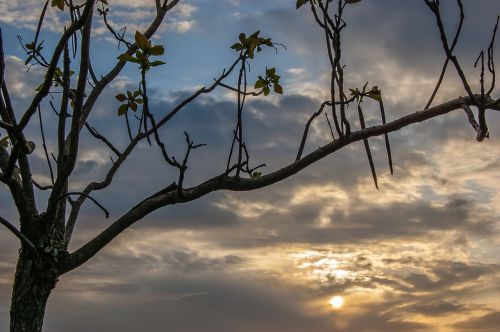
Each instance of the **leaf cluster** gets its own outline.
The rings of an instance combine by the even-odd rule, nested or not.
[[[126,114],[128,110],[129,109],[130,109],[135,112],[137,111],[138,107],[139,104],[143,104],[143,100],[141,95],[141,91],[137,90],[133,92],[127,90],[126,96],[125,94],[117,94],[115,97],[118,101],[124,103],[119,106],[118,111],[118,115],[121,116]]]
[[[138,31],[136,31],[135,36],[135,41],[138,48],[135,53],[135,56],[126,53],[122,54],[117,58],[120,60],[135,63],[140,65],[141,70],[148,71],[152,67],[156,67],[165,64],[165,62],[156,60],[157,61],[150,61],[150,56],[158,56],[163,55],[165,51],[163,45],[153,45],[150,40],[148,40],[146,36]]]
[[[272,38],[265,38],[259,37],[260,31],[256,31],[251,35],[247,37],[245,33],[240,33],[239,38],[239,43],[232,44],[231,48],[241,53],[251,59],[255,58],[254,57],[255,51],[258,53],[262,51],[262,46],[275,47],[271,39]]]
[[[271,85],[273,85],[273,89],[275,93],[282,94],[283,94],[283,89],[281,85],[279,84],[280,78],[280,76],[276,74],[276,69],[274,68],[269,68],[267,69],[266,70],[266,75],[265,77],[259,76],[254,86],[255,89],[263,89],[263,92],[265,96],[269,95]]]
[[[64,76],[63,72],[60,67],[57,67],[55,70],[53,78],[53,82],[55,87],[64,86]],[[35,91],[41,91],[42,87],[43,87],[43,83],[37,87]],[[73,71],[69,71],[69,77],[73,76],[76,73]],[[71,95],[71,90],[70,93]]]
[[[350,92],[352,97],[353,97],[358,101],[363,97],[367,97],[379,102],[381,102],[382,98],[382,91],[377,87],[379,86],[373,86],[370,91],[366,91],[366,84],[361,92],[358,88],[353,89],[349,89]]]
[[[43,40],[39,45],[35,45],[35,42],[33,42],[25,44],[26,52],[27,50],[28,57],[25,62],[25,65],[28,65],[33,59],[37,54],[40,54],[43,48]]]

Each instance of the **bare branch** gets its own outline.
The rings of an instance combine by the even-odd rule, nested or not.
[[[59,200],[63,199],[70,196],[75,195],[82,196],[92,201],[96,205],[105,213],[105,217],[108,218],[109,218],[109,211],[101,204],[95,199],[89,195],[85,193],[81,192],[68,192],[59,198]]]
[[[122,154],[118,151],[118,150],[107,138],[102,135],[93,127],[91,127],[86,121],[85,126],[87,130],[88,130],[91,135],[105,143],[118,157]]]
[[[45,138],[45,135],[43,127],[43,122],[40,107],[39,105],[38,110],[39,120],[41,136],[42,138],[42,144],[44,152],[48,166],[50,174],[52,186],[54,183],[54,175],[51,162],[49,156],[47,149]]]
[[[0,217],[0,224],[4,225],[7,229],[13,233],[22,243],[28,246],[33,252],[37,257],[38,255],[38,251],[34,244],[11,223],[2,217]]]
[[[323,111],[325,106],[329,104],[329,103],[330,102],[326,101],[321,104],[321,105],[319,109],[311,116],[306,124],[301,141],[297,155],[295,160],[297,161],[301,158],[303,151],[307,138],[309,129],[311,124],[314,119],[320,115]],[[332,135],[333,137],[333,133],[332,131]]]
[[[91,15],[94,1],[87,1],[84,8],[82,15],[79,20],[74,23],[64,32],[56,46],[53,53],[49,66],[45,75],[45,78],[38,92],[33,99],[30,105],[19,122],[20,131],[26,127],[41,101],[47,96],[52,85],[53,79],[60,57],[63,52],[69,38],[84,25],[90,15]]]
[[[177,190],[163,190],[147,198],[138,204],[113,223],[96,237],[76,251],[70,254],[66,260],[62,262],[61,273],[73,270],[90,259],[123,231],[145,216],[161,207],[172,204],[183,203],[191,201],[218,190],[247,191],[258,189],[281,181],[297,173],[312,164],[341,149],[355,142],[398,130],[409,125],[427,120],[462,108],[462,104],[470,105],[475,103],[470,97],[455,99],[419,112],[413,113],[383,125],[374,126],[353,132],[342,140],[337,140],[317,149],[300,159],[280,169],[257,178],[230,177],[225,173],[209,180],[197,186],[182,191],[182,195],[178,195]]]
[[[466,104],[462,104],[462,109],[466,112],[468,119],[468,120],[471,125],[476,132],[477,133],[476,140],[480,142],[484,140],[484,138],[488,138],[488,133],[483,132],[483,131],[480,126],[476,121],[473,113],[469,106]]]

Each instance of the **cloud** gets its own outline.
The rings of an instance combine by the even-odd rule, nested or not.
[[[500,323],[500,312],[492,312],[488,314],[465,322],[458,323],[453,327],[469,332],[475,331],[488,332],[492,332],[499,328],[498,327]]]
[[[118,30],[126,24],[128,32],[143,31],[153,20],[156,12],[154,1],[141,2],[125,0],[118,1],[109,1],[110,14],[109,15],[109,21],[114,28]],[[4,15],[0,18],[0,22],[33,31],[36,31],[38,23],[40,18],[39,14],[43,6],[42,2],[35,0],[28,0],[21,2],[14,1],[0,0],[0,9]],[[181,3],[171,11],[166,20],[166,24],[162,25],[160,31],[174,31],[180,33],[184,33],[196,26],[196,22],[190,18],[197,9],[194,5]],[[52,33],[59,33],[63,26],[68,26],[70,23],[70,17],[58,9],[49,5],[47,12],[44,18],[44,29]],[[106,35],[111,36],[101,19],[97,18],[94,30],[94,34],[102,37]]]
[[[479,145],[474,142],[475,134],[461,111],[390,134],[395,165],[394,177],[389,174],[384,142],[379,138],[370,139],[382,190],[375,190],[362,144],[355,144],[327,158],[292,178],[261,191],[244,193],[214,193],[189,204],[180,204],[156,211],[116,239],[96,257],[76,272],[63,276],[48,307],[47,328],[53,331],[121,330],[174,331],[343,331],[347,332],[390,331],[494,331],[498,324],[498,221],[500,197],[497,192],[500,128],[496,128],[498,114],[489,114],[492,139]],[[245,135],[253,164],[267,163],[264,173],[293,162],[305,123],[328,95],[328,65],[323,52],[322,36],[306,10],[296,11],[291,1],[211,2],[197,0],[174,11],[166,29],[183,32],[196,51],[185,53],[182,42],[169,35],[169,63],[176,64],[191,59],[198,63],[213,58],[223,63],[227,54],[218,50],[218,43],[226,45],[240,31],[251,31],[263,27],[276,41],[285,42],[288,51],[280,51],[277,67],[283,75],[286,93],[280,97],[247,99],[245,113]],[[344,55],[348,86],[362,86],[367,80],[382,87],[389,120],[421,109],[432,90],[443,60],[431,14],[424,12],[424,3],[393,1],[367,2],[350,8]],[[159,132],[170,153],[180,159],[185,153],[184,130],[197,142],[209,145],[192,153],[185,183],[189,187],[224,171],[236,121],[236,102],[232,95],[219,90],[190,104]],[[77,249],[138,201],[177,180],[178,174],[164,163],[156,145],[141,144],[117,175],[115,185],[94,196],[112,212],[108,221],[92,203],[84,207],[71,250]],[[102,96],[89,122],[121,149],[128,143],[123,120],[116,115],[116,92],[137,88],[136,77],[121,76]],[[159,118],[193,91],[181,86],[200,79],[210,67],[195,73],[182,72],[172,64],[151,86],[151,111]],[[476,4],[466,0],[469,23],[459,49],[460,60],[469,68],[476,51],[487,44],[498,2],[486,1]],[[86,133],[82,138],[81,155],[72,181],[76,191],[90,181],[102,180],[111,164],[110,151]],[[22,111],[44,74],[35,66],[26,74],[22,58],[7,56],[7,79],[17,109]],[[19,244],[9,233],[0,231],[0,321],[6,322],[12,277]],[[111,3],[113,22],[132,33],[154,14],[153,2],[124,1]],[[26,3],[0,1],[3,22],[34,30],[37,18],[25,6],[41,6],[32,0]],[[323,115],[313,123],[305,149],[306,153],[332,140]],[[452,69],[436,102],[463,94]],[[48,181],[46,161],[39,145],[31,157],[35,177]],[[17,221],[5,187],[0,188],[1,216]],[[381,120],[375,104],[365,103],[368,125],[379,124]],[[47,133],[54,133],[56,119],[46,104],[42,106]],[[334,312],[327,304],[332,295],[344,296],[344,309]],[[58,31],[64,19],[51,12],[47,27]],[[268,62],[253,62],[249,76],[254,78]],[[27,136],[39,142],[39,130],[37,122],[29,131]],[[447,22],[453,27],[453,14],[446,5]],[[349,109],[348,117],[356,128],[356,114]],[[48,139],[49,151],[54,151],[54,140]],[[241,15],[232,15],[236,7]]]

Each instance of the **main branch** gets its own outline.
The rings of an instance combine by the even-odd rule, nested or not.
[[[179,203],[184,203],[192,201],[214,191],[224,190],[235,191],[249,191],[265,187],[283,180],[297,173],[310,165],[351,144],[368,138],[389,133],[410,125],[443,115],[458,109],[462,109],[463,105],[471,105],[475,102],[469,97],[461,97],[445,103],[400,118],[384,125],[379,125],[356,131],[317,149],[300,159],[280,169],[257,178],[230,177],[225,173],[219,176],[212,178],[197,186],[183,190],[181,194],[171,186],[149,197],[138,204],[126,213],[93,239],[79,249],[72,253],[62,263],[61,270],[63,274],[78,267],[90,259],[115,238],[130,226],[150,213],[164,206]]]

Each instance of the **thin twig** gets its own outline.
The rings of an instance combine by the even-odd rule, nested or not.
[[[54,183],[54,174],[52,166],[47,149],[45,138],[45,135],[43,127],[43,122],[41,113],[40,106],[38,106],[38,111],[39,119],[40,129],[42,140],[42,145],[47,162],[50,173],[50,175],[52,186]]]

